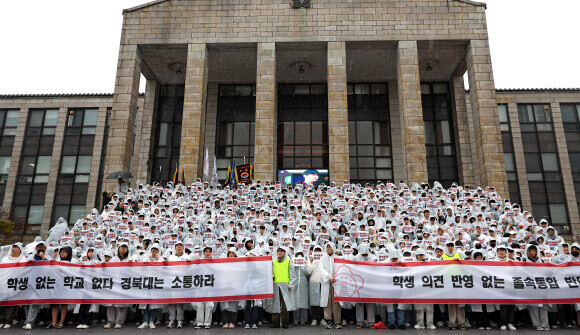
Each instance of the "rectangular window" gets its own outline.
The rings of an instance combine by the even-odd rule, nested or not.
[[[502,140],[502,144],[504,152],[505,164],[510,200],[513,203],[520,203],[521,201],[518,178],[514,155],[513,142],[509,117],[508,104],[498,104],[498,110]]]
[[[393,180],[389,107],[387,83],[350,83],[347,88],[348,98],[350,177],[353,183],[376,183],[378,179],[384,181]]]
[[[76,108],[74,109],[70,109],[68,113],[67,130],[67,135],[81,135],[79,134],[94,135],[96,132],[97,121],[98,113],[98,109],[92,109]]]
[[[255,85],[251,84],[243,84],[229,85],[219,85],[215,155],[217,160],[218,179],[223,182],[227,179],[227,170],[235,160],[236,165],[253,162],[254,155],[255,123],[255,110],[256,106],[255,89]]]
[[[517,104],[518,113],[522,135],[527,173],[534,218],[538,221],[544,218],[551,224],[560,226],[560,230],[569,223],[563,187],[555,137],[553,129],[550,104]]]
[[[66,129],[63,143],[63,147],[60,168],[57,181],[52,219],[54,225],[61,216],[70,223],[74,223],[78,218],[79,213],[78,209],[82,207],[84,212],[86,207],[86,203],[93,151],[98,117],[98,109],[94,108],[72,108],[68,110]],[[73,214],[73,208],[77,208],[77,212]],[[106,148],[106,141],[103,147]]]
[[[328,169],[328,103],[327,86],[323,84],[279,84],[278,89],[278,170],[305,169]]]
[[[38,156],[36,157],[24,157],[21,162],[19,177],[19,183],[24,183],[28,184],[33,183],[47,183],[50,170],[51,156]]]
[[[0,109],[0,206],[2,206],[5,192],[5,188],[9,170],[12,153],[14,144],[14,140],[17,128],[19,115],[19,110],[15,109]]]
[[[158,181],[164,183],[172,180],[174,173],[179,162],[180,149],[181,145],[181,134],[183,111],[185,85],[162,85],[159,90],[159,96],[156,114],[154,149],[153,148],[154,156],[152,166],[152,180]]]
[[[453,183],[459,181],[454,134],[454,125],[452,116],[451,103],[448,85],[447,83],[421,83],[422,101],[426,151],[429,183],[433,184],[436,181],[440,182],[444,187],[448,187]]]
[[[567,146],[574,185],[577,200],[580,200],[580,102],[578,103],[564,103],[560,104],[560,108],[562,116],[563,125],[565,132]],[[578,202],[578,207],[580,211],[580,202]]]

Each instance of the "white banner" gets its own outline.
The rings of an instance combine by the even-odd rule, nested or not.
[[[63,262],[51,262],[47,261],[9,264],[0,264],[0,305],[47,304],[76,304],[83,303],[90,304],[180,303],[210,301],[230,301],[273,298],[272,263],[271,257],[251,257],[202,260],[196,260],[188,262],[122,263],[105,263],[94,265],[82,265]]]
[[[393,263],[369,263],[335,259],[335,281],[334,288],[336,301],[376,303],[417,303],[421,304],[442,303],[509,304],[576,303],[580,302],[580,263],[569,263],[560,265],[537,263],[470,261],[448,261]]]

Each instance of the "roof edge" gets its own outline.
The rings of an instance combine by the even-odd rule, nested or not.
[[[486,8],[487,8],[487,4],[482,2],[480,2],[469,0],[454,0],[457,1],[473,5],[478,6],[482,6]]]
[[[123,13],[136,11],[141,9],[155,5],[161,3],[166,2],[171,0],[155,0],[143,4],[141,5],[135,6],[127,9],[123,9]]]
[[[515,93],[522,92],[575,92],[580,93],[580,87],[578,88],[496,88],[496,92],[503,93],[511,92]],[[466,89],[465,92],[469,94],[469,89]]]
[[[88,97],[86,98],[95,97],[113,97],[114,93],[63,93],[61,94],[57,93],[53,94],[49,93],[50,94],[0,94],[0,98],[81,98]],[[144,96],[144,93],[139,93],[139,96]]]
[[[113,97],[114,93],[50,93],[48,94],[0,94],[0,98],[55,98],[68,97],[72,98],[79,97]],[[495,92],[515,92],[513,93],[522,92],[575,92],[580,93],[580,87],[576,88],[497,88]],[[143,96],[146,94],[142,92],[138,96]],[[464,91],[468,93],[469,89]]]

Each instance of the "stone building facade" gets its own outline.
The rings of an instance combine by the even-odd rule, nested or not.
[[[182,169],[187,181],[203,178],[204,152],[215,155],[221,180],[232,160],[254,162],[256,180],[277,180],[279,171],[311,168],[328,172],[330,181],[366,182],[379,180],[440,181],[447,187],[450,183],[492,185],[503,197],[512,197],[525,207],[554,220],[561,233],[580,235],[580,223],[575,186],[576,133],[572,116],[580,107],[580,90],[495,90],[485,15],[485,4],[467,0],[416,0],[346,1],[312,0],[310,8],[294,8],[291,0],[235,0],[224,2],[209,0],[159,0],[125,10],[114,93],[110,95],[0,96],[0,111],[18,119],[16,128],[0,136],[13,138],[2,143],[0,155],[9,157],[3,207],[32,219],[41,234],[61,215],[70,220],[99,203],[101,190],[113,190],[114,182],[103,177],[116,170],[132,171],[132,184],[170,180],[176,168]],[[146,80],[145,94],[138,94],[141,76]],[[468,78],[469,91],[464,88],[464,75]],[[42,143],[52,143],[52,152]]]

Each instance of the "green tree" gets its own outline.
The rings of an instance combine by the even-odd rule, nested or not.
[[[15,223],[11,221],[3,219],[0,219],[0,245],[3,245],[8,243],[11,239],[15,233],[14,231]]]

